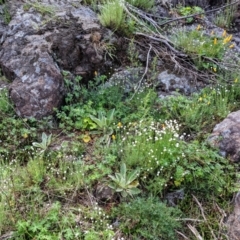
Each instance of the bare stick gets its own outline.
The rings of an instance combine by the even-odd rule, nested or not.
[[[182,233],[178,231],[175,232],[184,238],[184,239],[189,240],[191,240],[187,237]]]
[[[192,195],[195,201],[198,205],[199,207],[203,218],[206,222],[209,229],[210,230],[214,240],[218,240],[209,224],[208,225],[207,219],[204,213],[203,207],[202,206],[198,200],[194,195]]]
[[[156,22],[150,18],[146,19],[154,26],[158,34],[156,36],[158,37],[154,39],[165,44],[173,51],[178,54],[179,54],[179,51],[178,51],[171,46],[170,43],[173,45],[173,44],[167,37],[162,35],[158,30],[158,26]],[[124,4],[127,4],[123,6],[123,7],[127,14],[128,14],[137,22],[141,25],[145,27],[147,30],[153,34],[155,34],[148,26],[141,21],[134,15],[130,12],[126,6],[126,5],[130,6],[132,6],[126,3]],[[149,36],[143,33],[137,32],[136,32],[135,35],[142,35],[146,37]],[[155,37],[151,37],[152,39]]]
[[[215,207],[216,206],[218,211],[221,215],[221,217],[219,225],[220,227],[219,228],[218,239],[220,239],[220,235],[222,235],[221,228],[222,230],[222,226],[226,225],[224,223],[224,219],[227,215],[225,211],[219,207],[217,203],[215,203]]]
[[[185,56],[185,57],[188,55],[183,54],[175,49],[175,48],[170,45],[169,42],[171,43],[172,42],[161,35],[157,35],[156,37],[142,33],[138,32],[137,32],[134,34],[141,36],[143,36],[156,41],[161,42],[165,44],[175,53],[181,56]]]
[[[195,227],[189,224],[187,225],[188,227],[192,232],[198,240],[203,240],[203,239]]]
[[[142,81],[147,73],[148,69],[149,60],[150,54],[152,47],[151,43],[150,46],[147,56],[147,60],[144,75],[143,73],[142,77],[138,83],[138,84],[133,95],[130,100],[132,100],[135,95],[140,87],[142,82]]]

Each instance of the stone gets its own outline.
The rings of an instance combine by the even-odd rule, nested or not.
[[[1,42],[0,53],[0,66],[4,74],[11,82],[9,89],[9,94],[15,106],[16,113],[22,117],[28,118],[32,117],[39,119],[53,114],[55,108],[61,106],[64,96],[64,83],[62,74],[62,70],[66,70],[79,75],[86,79],[94,77],[94,72],[103,73],[105,67],[104,62],[105,36],[109,35],[109,31],[101,27],[98,21],[97,15],[91,9],[81,5],[80,3],[66,0],[61,1],[43,0],[40,3],[32,0],[28,2],[27,9],[23,2],[13,0],[9,5],[12,18],[9,24],[3,28],[1,24],[0,31]]]
[[[191,93],[195,92],[197,89],[197,85],[195,82],[193,76],[192,78],[188,78],[185,76],[179,76],[173,73],[169,73],[168,70],[165,70],[160,73],[157,78],[158,82],[157,87],[160,88],[161,91],[169,93],[172,92],[179,92],[188,95]]]
[[[130,68],[122,69],[113,73],[113,74],[107,82],[103,84],[103,86],[104,88],[109,87],[116,85],[117,85],[121,86],[124,90],[125,93],[133,92],[137,89],[144,87],[145,81],[146,81],[146,77],[144,77],[144,68],[138,67],[134,68]]]
[[[234,162],[239,162],[240,160],[240,111],[236,111],[231,113],[221,122],[215,126],[211,135],[209,136],[208,141],[211,145],[218,148],[220,152],[220,154],[224,157],[228,157]]]

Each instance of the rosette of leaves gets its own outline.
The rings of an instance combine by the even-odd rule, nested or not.
[[[89,116],[92,121],[97,125],[97,130],[99,130],[95,133],[99,133],[103,134],[103,136],[101,140],[103,142],[109,143],[110,139],[110,137],[113,133],[112,122],[113,124],[115,109],[111,109],[113,110],[109,110],[106,114],[102,111],[100,111],[98,112],[98,116],[96,117],[92,115]]]
[[[137,180],[138,174],[139,176],[139,171],[137,170],[135,170],[127,174],[126,164],[124,163],[122,163],[120,167],[120,172],[114,174],[116,176],[110,175],[109,176],[113,182],[114,183],[110,183],[108,186],[113,189],[117,192],[121,193],[122,197],[127,197],[128,195],[132,196],[140,193],[142,191],[136,187],[140,184],[139,183]]]
[[[43,155],[46,151],[51,143],[52,139],[52,134],[48,135],[44,132],[43,131],[41,138],[42,141],[40,142],[33,142],[32,145],[37,148],[40,149],[40,154],[42,154]]]

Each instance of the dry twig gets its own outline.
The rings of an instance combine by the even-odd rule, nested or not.
[[[151,49],[152,51],[152,47],[151,44],[147,55],[147,61],[145,69],[145,71],[142,76],[138,83],[138,84],[132,97],[131,96],[131,100],[135,95],[139,89],[142,83],[142,81],[147,73],[149,64],[149,60]]]
[[[192,232],[198,240],[204,240],[195,227],[189,224],[187,225],[188,227]]]
[[[208,223],[207,219],[204,213],[204,210],[201,204],[198,200],[194,195],[192,195],[194,200],[198,205],[200,209],[201,213],[202,216],[204,220],[205,220],[208,227],[211,233],[214,240],[218,240],[213,231],[211,227]]]
[[[191,240],[187,237],[182,233],[178,231],[175,232],[184,238],[184,239],[189,240]]]

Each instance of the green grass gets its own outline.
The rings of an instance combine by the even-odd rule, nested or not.
[[[43,15],[47,15],[51,16],[54,15],[54,14],[56,10],[53,6],[44,4],[37,2],[33,2],[35,3],[28,3],[24,4],[23,8],[26,12],[27,11],[31,8],[35,9],[38,12]]]
[[[121,3],[122,2],[120,2],[116,0],[109,0],[101,6],[100,11],[99,19],[103,26],[112,28],[115,31],[120,29],[124,27],[123,26],[125,15],[124,9]]]
[[[225,8],[221,11],[215,16],[214,22],[218,27],[230,29],[233,27],[233,23],[235,12],[236,14],[237,9],[235,5],[231,5]],[[230,3],[230,1],[227,1],[227,3]]]
[[[144,1],[146,0],[127,0],[127,2],[136,7],[139,8],[146,10],[147,10],[151,9],[154,5],[154,0]]]
[[[206,140],[214,125],[221,121],[230,112],[239,108],[240,87],[238,83],[238,74],[227,77],[233,84],[211,86],[189,96],[179,96],[159,99],[154,89],[145,84],[137,93],[124,91],[124,86],[120,81],[108,87],[102,83],[104,78],[92,80],[87,87],[78,79],[72,84],[66,79],[69,91],[66,95],[66,105],[57,113],[58,125],[48,126],[48,120],[21,119],[15,116],[12,104],[3,90],[0,95],[0,106],[2,114],[0,120],[1,137],[3,141],[0,157],[0,234],[13,231],[15,239],[26,239],[30,238],[45,239],[110,239],[118,237],[133,239],[146,238],[177,239],[176,231],[192,236],[183,218],[200,218],[198,211],[199,205],[192,199],[192,194],[203,201],[203,207],[207,218],[211,219],[211,226],[201,222],[195,222],[194,226],[202,236],[212,237],[209,226],[216,234],[219,230],[219,215],[209,208],[212,201],[225,208],[236,188],[235,183],[237,179],[235,168],[228,160],[221,157],[216,150],[212,149],[206,144]],[[184,195],[174,211],[165,204],[165,197],[168,192],[182,191],[184,188]],[[99,189],[106,188],[108,192],[106,196],[99,195]],[[165,219],[167,224],[158,224],[157,218]],[[117,228],[112,226],[115,221],[121,221]],[[88,119],[87,125],[84,125],[83,119]],[[107,134],[107,141],[101,140]],[[122,166],[127,167],[124,172]],[[186,205],[192,207],[186,209]],[[138,216],[136,219],[130,216]],[[101,115],[96,114],[100,111]]]
[[[207,69],[213,72],[216,72],[220,70],[218,66],[217,61],[221,61],[223,59],[224,55],[229,49],[234,47],[234,44],[231,43],[232,35],[226,34],[226,31],[223,31],[222,36],[218,37],[213,33],[209,36],[205,34],[200,24],[195,30],[189,31],[183,29],[179,30],[171,36],[171,38],[174,44],[188,54],[192,59],[196,66],[200,69]]]
[[[225,233],[221,221],[222,215],[214,209],[230,212],[229,201],[238,187],[235,183],[239,181],[236,171],[236,166],[218,154],[217,150],[210,147],[206,141],[214,126],[227,116],[229,112],[240,109],[240,95],[239,72],[227,72],[220,69],[211,60],[221,61],[226,51],[231,45],[231,36],[223,32],[223,37],[206,36],[202,30],[198,29],[189,32],[184,31],[172,36],[175,45],[186,52],[200,69],[207,69],[213,73],[218,72],[220,77],[216,83],[188,96],[180,95],[159,98],[154,85],[154,77],[149,77],[135,93],[136,83],[130,82],[127,88],[123,81],[116,79],[110,84],[106,84],[106,76],[98,76],[84,85],[80,76],[71,81],[67,72],[63,72],[66,90],[65,105],[56,111],[56,118],[38,120],[21,118],[16,115],[6,90],[0,90],[0,236],[11,231],[14,239],[67,239],[99,240],[122,239],[179,239],[180,233],[194,239],[194,235],[189,229],[190,224],[205,239],[212,239],[214,234],[223,239]],[[120,33],[130,21],[119,1],[108,1],[101,4],[99,17],[102,23]],[[131,41],[129,45],[128,59],[132,66],[140,67],[139,54]],[[129,1],[139,8],[151,8],[153,1]],[[170,201],[174,208],[168,205],[168,193],[183,192],[183,197]],[[157,57],[148,66],[150,72],[156,76]],[[46,14],[51,14],[50,10],[34,4],[35,9]],[[134,33],[135,23],[131,22],[132,32],[127,27],[127,32]],[[91,1],[93,5],[99,1]]]

